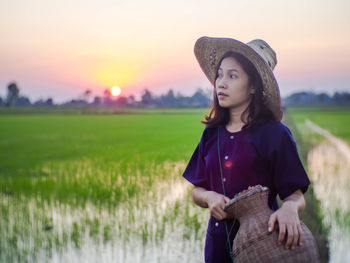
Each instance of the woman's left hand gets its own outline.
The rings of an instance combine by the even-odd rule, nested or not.
[[[268,223],[268,231],[271,232],[273,231],[276,221],[278,221],[279,227],[278,245],[281,245],[284,238],[287,233],[287,240],[285,245],[285,249],[289,249],[294,250],[297,245],[302,245],[302,238],[303,232],[301,228],[298,212],[298,208],[297,204],[293,201],[285,201],[283,205],[270,216]]]

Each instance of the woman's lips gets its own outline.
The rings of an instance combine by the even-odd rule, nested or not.
[[[220,92],[219,91],[218,96],[220,99],[223,98],[228,97],[228,95],[224,93]]]

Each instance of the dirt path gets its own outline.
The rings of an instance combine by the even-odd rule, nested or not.
[[[350,148],[346,142],[336,137],[326,130],[318,126],[307,119],[305,123],[307,127],[311,129],[314,133],[322,134],[326,139],[311,150],[308,155],[308,168],[311,179],[312,178],[315,194],[320,201],[323,213],[323,218],[324,224],[330,228],[329,240],[330,242],[330,262],[346,262],[350,257],[350,190]]]
[[[315,132],[320,134],[327,138],[330,142],[336,146],[339,152],[343,154],[346,159],[350,162],[350,148],[346,142],[334,136],[328,131],[318,126],[312,122],[308,119],[306,119],[305,124]]]

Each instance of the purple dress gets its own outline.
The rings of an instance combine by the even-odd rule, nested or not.
[[[274,210],[278,210],[277,195],[283,200],[300,188],[304,194],[307,191],[310,181],[298,155],[296,144],[288,127],[279,121],[269,121],[261,125],[236,132],[230,132],[224,127],[219,127],[220,149],[220,158],[222,163],[223,179],[226,194],[229,198],[233,198],[235,194],[251,186],[258,184],[269,187],[269,207]],[[217,144],[218,128],[205,128],[199,142],[182,176],[194,185],[223,194]],[[210,217],[207,230],[205,248],[205,262],[231,262],[228,251],[227,238],[223,221],[218,221],[214,217]],[[231,220],[226,220],[230,233],[231,245],[239,227],[239,223]]]

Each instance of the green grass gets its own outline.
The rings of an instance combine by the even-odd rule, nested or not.
[[[166,160],[177,161],[183,159],[183,153],[188,154],[203,127],[199,122],[201,114],[196,114],[184,115],[180,114],[166,115],[96,115],[87,116],[73,115],[42,115],[0,116],[0,147],[1,151],[0,159],[1,173],[11,172],[27,168],[34,167],[42,162],[56,160],[74,160],[84,158],[100,158],[108,162],[131,162],[140,158],[147,160],[162,161]]]
[[[183,238],[188,241],[204,239],[206,224],[204,215],[209,213],[192,204],[190,191],[185,200],[174,202],[164,214],[156,210],[157,204],[147,204],[145,197],[159,181],[171,182],[170,177],[180,177],[184,165],[178,170],[174,169],[176,164],[188,160],[200,138],[204,126],[200,122],[207,110],[203,109],[144,109],[56,108],[29,108],[0,109],[0,202],[1,216],[0,223],[0,235],[6,238],[0,238],[0,251],[10,251],[4,256],[0,255],[0,259],[25,261],[29,254],[34,260],[39,248],[46,247],[48,257],[54,248],[64,250],[70,241],[77,249],[82,245],[84,235],[104,243],[119,238],[128,242],[130,236],[136,233],[144,245],[150,242],[160,242],[169,231],[169,223],[172,232],[182,229]],[[50,208],[62,205],[68,216],[75,209],[82,214],[65,226],[66,230],[57,231]],[[318,205],[311,189],[308,193],[309,206],[308,219],[315,228],[320,225]],[[145,203],[150,206],[155,219],[145,220],[143,214],[136,214],[132,207],[144,208]],[[301,122],[307,117],[314,121],[306,112],[295,110],[292,114],[292,119]],[[19,251],[17,245],[29,238],[37,250],[25,247]],[[307,148],[303,148],[304,137],[296,136],[303,156],[307,153]],[[89,215],[85,210],[92,203],[96,209],[93,215]],[[113,214],[120,206],[125,217],[117,218]],[[111,218],[104,219],[101,211],[107,210],[112,214]],[[292,120],[284,119],[289,127],[293,125]],[[10,223],[12,218],[19,218],[15,223]],[[116,233],[116,237],[112,237],[110,233]],[[332,125],[341,125],[341,121]],[[28,217],[28,222],[21,220]],[[33,201],[36,207],[33,211]]]
[[[304,161],[305,160],[308,152],[313,148],[326,139],[323,136],[314,132],[305,124],[305,120],[308,119],[322,128],[327,130],[335,136],[344,140],[350,145],[350,108],[334,108],[289,108],[288,110],[293,126],[299,128],[296,132]],[[305,195],[308,205],[313,203],[315,208],[304,214],[304,219],[312,229],[318,244],[322,261],[328,260],[327,249],[324,245],[320,247],[320,244],[326,245],[326,238],[330,230],[328,225],[319,224],[319,220],[315,220],[315,218],[323,219],[323,212],[321,208],[320,203],[315,197],[314,195]],[[347,215],[346,213],[342,219],[346,219],[340,223],[344,225],[347,219]],[[339,218],[335,217],[336,221]]]
[[[320,262],[328,262],[329,260],[328,236],[329,232],[329,228],[328,228],[322,224],[323,213],[321,207],[320,201],[316,198],[314,192],[314,188],[312,180],[309,173],[309,177],[311,181],[311,184],[308,189],[304,196],[306,203],[306,208],[300,214],[300,218],[312,232],[317,244],[320,256]],[[283,122],[289,127],[296,142],[298,150],[299,155],[305,169],[308,171],[307,156],[309,151],[318,143],[324,139],[323,137],[318,135],[314,133],[310,133],[306,130],[302,124],[305,122],[304,118],[300,118],[298,123],[295,122],[296,118],[292,111],[288,110],[288,112],[284,114]],[[306,113],[300,112],[304,117],[309,117]]]
[[[294,122],[298,124],[304,123],[307,118],[322,128],[326,129],[330,132],[335,136],[339,137],[347,141],[350,146],[350,110],[341,108],[333,108],[329,109],[325,108],[289,108],[288,111],[291,115]],[[317,139],[320,140],[320,138]]]
[[[16,107],[10,108],[0,107],[0,115],[18,115],[22,114],[29,115],[27,114],[56,115],[64,114],[87,115],[111,115],[134,114],[141,114],[145,115],[164,114],[170,115],[175,114],[190,114],[190,115],[203,113],[203,108],[144,108],[128,108],[106,107],[70,107],[54,106],[52,107]]]
[[[206,110],[202,109],[190,110],[186,109],[156,110],[139,110],[122,114],[96,112],[91,114],[73,112],[64,114],[58,110],[54,113],[25,112],[21,108],[19,112],[2,112],[0,118],[0,261],[19,262],[38,261],[37,256],[44,252],[46,260],[51,258],[55,250],[63,252],[70,246],[79,249],[88,237],[98,244],[122,240],[126,246],[130,246],[129,241],[132,236],[139,236],[145,246],[150,242],[160,242],[170,230],[174,232],[177,226],[194,226],[194,230],[186,229],[188,242],[193,242],[192,235],[198,242],[204,240],[205,224],[197,223],[206,221],[204,211],[192,204],[190,195],[179,203],[169,204],[169,209],[163,212],[158,211],[158,203],[151,203],[150,193],[159,194],[158,183],[163,182],[173,183],[180,180],[184,165],[184,160],[188,160],[200,138],[201,133],[204,127],[200,122]],[[62,217],[62,221],[57,221],[57,216]]]
[[[154,178],[166,175],[156,173],[157,167],[165,162],[176,162],[189,159],[204,127],[199,121],[203,117],[204,110],[194,110],[192,114],[183,114],[181,110],[176,114],[167,114],[87,115],[0,115],[0,191],[10,194],[40,194],[45,198],[55,198],[62,201],[80,199],[84,201],[89,200],[94,202],[113,201],[114,205],[120,200],[134,195],[144,185],[151,186]],[[137,177],[141,177],[141,181],[136,181]]]

